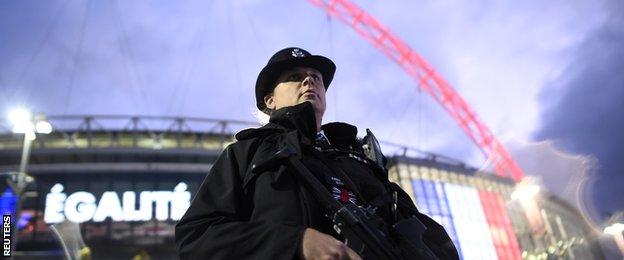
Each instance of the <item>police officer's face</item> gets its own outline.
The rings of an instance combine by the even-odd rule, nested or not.
[[[293,106],[307,101],[311,102],[315,110],[316,114],[322,116],[326,108],[325,89],[321,73],[315,69],[304,67],[298,67],[284,72],[278,77],[277,84],[273,92],[265,97],[264,101],[267,107],[274,110],[289,106]]]

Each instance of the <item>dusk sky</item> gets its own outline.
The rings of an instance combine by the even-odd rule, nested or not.
[[[297,46],[332,59],[337,65],[336,75],[327,94],[328,107],[323,122],[342,121],[359,126],[361,136],[365,128],[371,128],[379,139],[457,158],[475,167],[487,169],[483,155],[445,111],[393,62],[340,21],[329,19],[325,12],[305,1],[68,1],[15,1],[0,1],[0,111],[4,115],[13,107],[20,105],[48,115],[86,114],[119,114],[218,118],[255,121],[254,85],[258,73],[273,53],[285,47]],[[516,158],[528,175],[540,177],[543,184],[555,193],[577,195],[588,205],[582,208],[595,220],[604,220],[611,211],[624,210],[624,175],[622,171],[624,136],[624,3],[618,0],[488,1],[354,1],[402,39],[424,58],[450,83]],[[386,154],[394,153],[391,147],[384,147]]]

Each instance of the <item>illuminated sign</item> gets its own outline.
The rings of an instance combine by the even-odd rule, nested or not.
[[[46,196],[44,219],[45,222],[50,224],[62,222],[66,219],[76,223],[80,223],[92,220],[94,222],[101,222],[110,217],[114,221],[148,221],[152,219],[154,215],[157,220],[164,221],[169,219],[174,220],[179,220],[188,208],[190,204],[191,195],[185,183],[179,182],[172,191],[143,191],[139,193],[138,200],[139,206],[137,210],[137,194],[133,191],[127,191],[123,192],[120,199],[117,192],[111,191],[104,192],[96,204],[96,196],[89,192],[79,191],[68,195],[63,192],[64,186],[58,183],[54,185]]]

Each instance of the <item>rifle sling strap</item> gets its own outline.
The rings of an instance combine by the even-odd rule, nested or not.
[[[304,182],[311,190],[312,195],[324,206],[333,212],[338,211],[342,206],[339,202],[335,200],[328,190],[326,188],[309,170],[299,159],[294,156],[289,156],[288,161],[291,166],[295,168],[295,170],[298,174],[297,175],[304,180]]]

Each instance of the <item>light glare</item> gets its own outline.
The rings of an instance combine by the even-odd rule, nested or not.
[[[620,223],[615,223],[610,226],[606,227],[603,232],[607,234],[616,235],[622,235],[622,232],[624,232],[624,224]]]
[[[52,131],[52,127],[50,123],[46,121],[39,121],[38,123],[37,121],[35,128],[37,133],[46,134],[50,134]]]
[[[12,131],[14,133],[23,134],[28,133],[33,131],[33,125],[29,123],[22,123],[20,124],[14,124]]]
[[[540,188],[539,186],[535,185],[517,185],[516,189],[514,191],[511,195],[511,198],[515,200],[519,200],[530,199],[534,197],[539,194]]]
[[[23,125],[30,122],[32,118],[32,113],[28,110],[22,107],[11,109],[8,116],[10,123],[14,125],[14,126]]]

